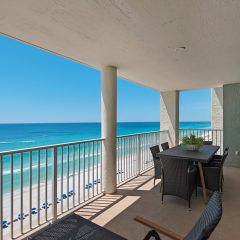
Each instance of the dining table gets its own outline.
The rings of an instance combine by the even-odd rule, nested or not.
[[[161,156],[176,157],[180,157],[178,158],[189,160],[197,163],[199,170],[200,177],[202,188],[203,194],[203,198],[205,203],[207,202],[207,198],[205,182],[204,178],[204,174],[202,165],[208,163],[214,156],[219,149],[220,148],[219,146],[211,145],[204,145],[199,148],[199,150],[191,151],[193,150],[187,150],[185,146],[183,145],[178,145],[158,153],[157,152],[157,156],[161,159]]]

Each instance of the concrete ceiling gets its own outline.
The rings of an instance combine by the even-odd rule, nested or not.
[[[104,0],[0,0],[0,32],[55,53],[59,54],[99,69],[107,65],[113,65],[118,67],[118,75],[134,82],[163,91],[215,87],[229,83],[240,82],[240,0],[226,0]],[[185,50],[177,49],[186,46]]]

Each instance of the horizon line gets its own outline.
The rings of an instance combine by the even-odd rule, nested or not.
[[[22,123],[17,122],[13,123],[15,122],[9,123],[0,123],[0,125],[5,125],[9,124],[10,126],[10,124],[14,125],[15,124],[20,124],[18,125],[23,124],[81,124],[86,123],[84,124],[89,123],[87,124],[101,123],[101,121],[97,122],[22,122]],[[116,122],[119,123],[160,123],[160,121],[118,121],[120,122]],[[183,121],[179,121],[179,123],[188,122],[194,122],[192,123],[197,122],[195,123],[200,122],[211,122],[211,120],[205,120],[193,121],[189,120],[185,120]]]

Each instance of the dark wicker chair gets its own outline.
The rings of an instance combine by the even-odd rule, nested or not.
[[[212,145],[213,143],[213,141],[204,141],[203,144],[206,145]]]
[[[148,240],[151,236],[155,238],[156,240],[160,240],[160,238],[157,232],[162,233],[162,234],[175,240],[205,240],[209,239],[210,236],[218,224],[221,219],[222,215],[222,204],[221,197],[219,192],[214,192],[207,205],[200,217],[194,226],[188,234],[184,237],[183,237],[176,233],[172,231],[143,218],[139,216],[135,218],[135,220],[148,227],[152,228],[154,230],[151,230],[144,240]]]
[[[216,154],[213,158],[213,159],[210,163],[210,164],[214,162],[221,162],[223,155],[218,155]],[[229,149],[229,147],[227,147],[224,149],[224,153],[222,154],[227,153],[228,153]]]
[[[221,164],[222,158],[223,160],[223,155],[215,155],[212,161],[211,160],[209,164],[206,165],[209,166],[219,164]],[[222,154],[227,153],[228,153],[229,149],[229,147],[227,147],[224,149],[224,153]],[[222,185],[224,181],[224,179],[223,170],[222,172]]]
[[[209,166],[207,167],[218,165],[216,164],[221,164],[222,158],[223,160],[223,155],[216,155],[218,154],[214,155],[213,159],[208,163],[204,164],[204,166]],[[225,154],[227,154],[229,150],[229,147],[227,147],[224,149],[224,153],[223,154],[227,153]]]
[[[169,143],[167,142],[165,142],[161,144],[162,149],[165,150],[169,149]]]
[[[194,190],[196,190],[196,176],[197,170],[196,166],[193,165],[192,162],[185,159],[173,157],[166,156],[162,155],[164,156],[161,156],[162,168],[162,179],[163,183],[162,188],[162,203],[163,201],[164,195],[171,195],[180,197],[188,201],[188,205],[190,209],[191,207],[191,197]]]
[[[161,179],[162,165],[160,159],[157,155],[160,151],[160,149],[158,145],[152,147],[150,147],[150,150],[152,154],[154,163],[154,187],[155,185],[155,180],[157,179]],[[160,189],[161,191],[161,187],[160,185]]]
[[[222,191],[223,189],[223,179],[224,181],[223,174],[223,165],[228,155],[228,152],[224,152],[224,153],[221,160],[218,162],[214,162],[209,165],[205,166],[203,166],[203,170],[204,174],[206,188],[212,191]],[[201,186],[201,182],[198,173],[198,186]]]

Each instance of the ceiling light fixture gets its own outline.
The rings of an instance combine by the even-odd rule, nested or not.
[[[174,50],[177,51],[185,51],[186,49],[186,47],[185,46],[182,46],[178,47]]]

